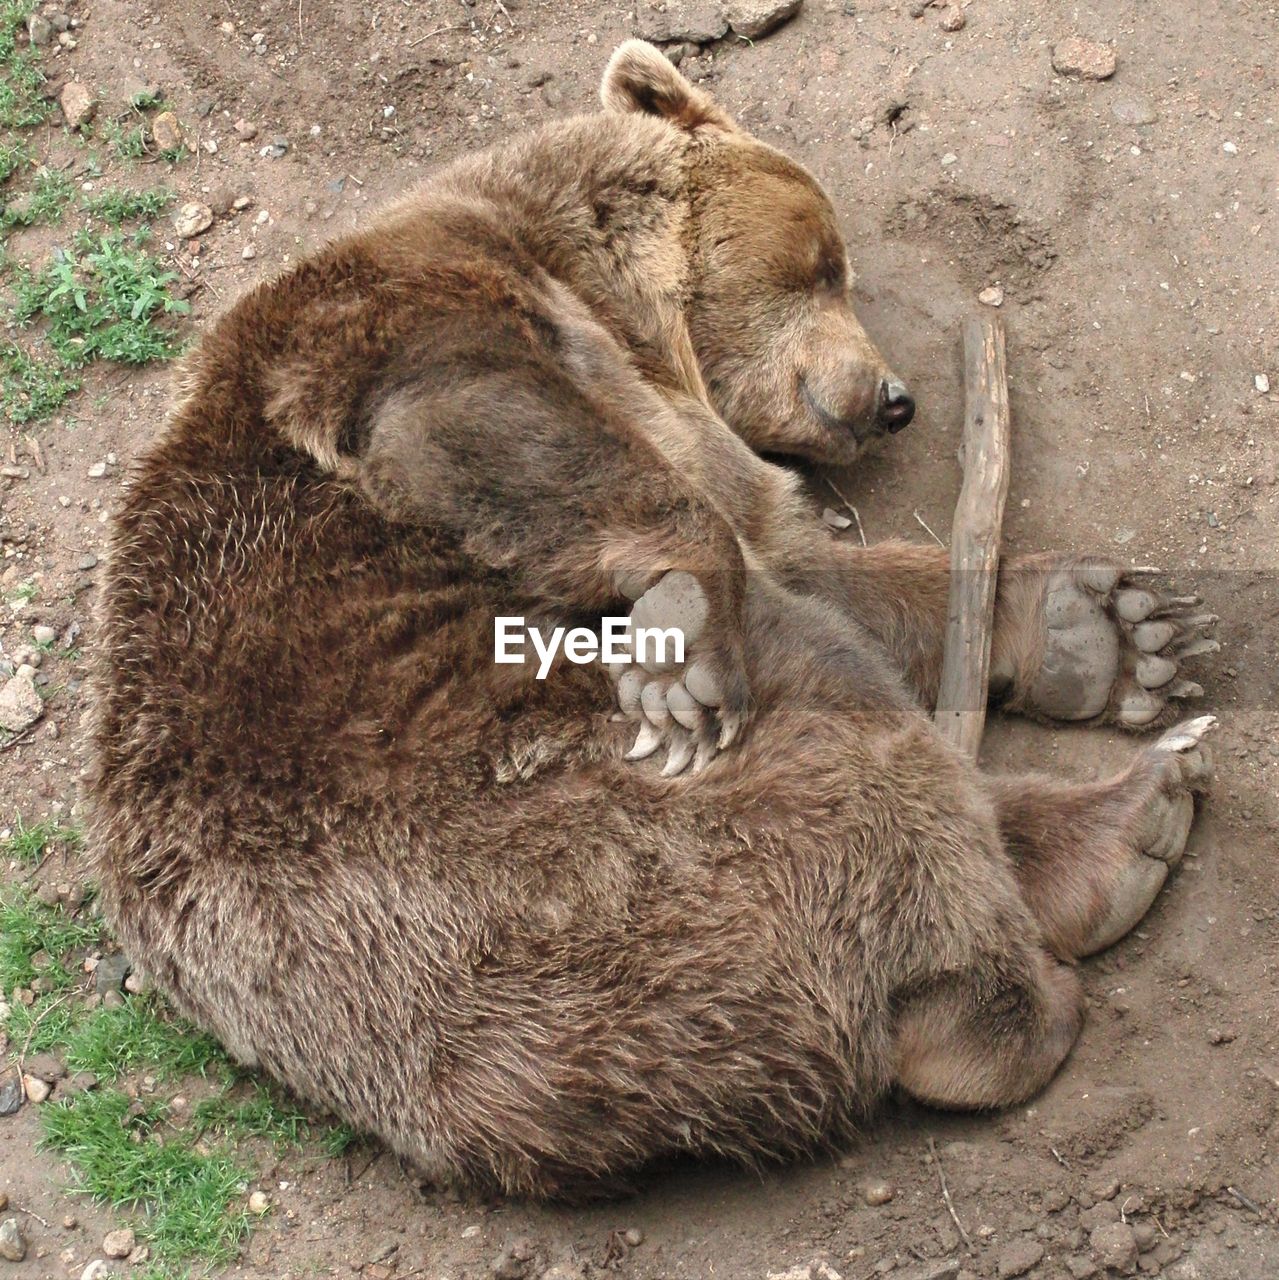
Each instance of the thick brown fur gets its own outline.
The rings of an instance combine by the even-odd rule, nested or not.
[[[116,522],[97,661],[90,837],[106,913],[136,964],[233,1053],[385,1141],[429,1175],[533,1195],[567,1195],[616,1184],[644,1161],[671,1152],[721,1152],[744,1160],[798,1152],[852,1124],[895,1080],[945,1106],[1007,1104],[1040,1088],[1070,1048],[1082,1014],[1072,971],[1132,843],[1123,826],[1153,782],[1116,783],[1099,811],[1107,848],[1063,847],[1060,806],[1089,807],[1089,792],[1030,781],[991,788],[935,734],[924,708],[936,684],[947,594],[944,554],[898,543],[860,551],[827,538],[806,512],[791,476],[758,451],[848,462],[871,435],[886,367],[848,307],[846,262],[830,206],[809,174],[745,134],[646,45],[620,49],[605,77],[605,113],[559,123],[447,169],[376,222],[246,296],[203,337],[169,428],[141,462]],[[751,713],[745,737],[695,777],[667,779],[621,758],[628,743],[603,669],[559,664],[548,679],[492,660],[495,614],[564,623],[628,609],[621,582],[651,583],[673,568],[693,573],[709,601],[708,650],[724,688]],[[1044,645],[1038,598],[1024,590],[1001,607],[996,663],[1018,672]],[[1057,911],[1044,880],[1071,858],[1086,868],[1075,913]]]

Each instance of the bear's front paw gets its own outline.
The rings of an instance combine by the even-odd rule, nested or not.
[[[1143,729],[1167,719],[1170,700],[1201,696],[1201,686],[1181,677],[1180,664],[1189,658],[1219,650],[1219,643],[1205,634],[1218,619],[1199,610],[1200,597],[1167,595],[1150,584],[1150,570],[1128,570],[1101,558],[1031,557],[1011,567],[1006,578],[1011,604],[1005,612],[1005,642],[992,661],[992,682],[1007,688],[1006,709],[1067,721],[1097,719],[1131,729]]]
[[[672,778],[689,768],[698,773],[721,751],[737,740],[749,717],[749,691],[743,666],[740,642],[733,643],[732,628],[715,624],[705,592],[693,574],[679,570],[666,573],[636,600],[630,615],[633,661],[611,664],[622,714],[639,723],[639,732],[626,759],[645,760],[665,745],[668,752],[662,775]],[[682,659],[675,643],[675,631],[682,639]]]

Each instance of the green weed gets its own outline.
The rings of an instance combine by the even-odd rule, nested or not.
[[[50,417],[81,385],[81,380],[74,371],[55,361],[37,359],[17,344],[11,342],[0,344],[0,409],[10,422],[18,424]]]
[[[16,172],[30,163],[31,159],[29,150],[23,141],[16,139],[7,139],[0,142],[0,184],[4,183]]]
[[[123,160],[140,160],[146,153],[146,137],[145,130],[140,124],[127,129],[117,121],[111,120],[102,125],[99,130],[99,136],[111,149],[117,157]]]
[[[88,233],[77,235],[75,249],[57,251],[51,264],[38,274],[21,273],[17,283],[16,323],[29,324],[38,317],[47,321],[45,337],[66,365],[77,367],[101,358],[136,364],[173,357],[180,347],[174,330],[160,323],[165,316],[188,313],[189,303],[172,297],[168,287],[177,277],[143,248],[147,233],[142,229],[130,236],[118,231],[95,236]]]
[[[38,67],[35,51],[28,49],[18,49],[17,33],[35,6],[35,0],[0,0],[0,127],[15,128],[27,127],[41,122],[49,113],[49,105],[42,95],[44,77]]]
[[[161,188],[143,192],[123,191],[109,191],[84,199],[82,206],[88,215],[114,225],[136,219],[153,218],[161,213],[172,201],[174,197],[171,191]]]
[[[342,1156],[360,1140],[360,1136],[355,1130],[339,1123],[330,1125],[319,1139],[320,1146],[326,1155],[335,1158]]]
[[[60,1048],[76,1021],[77,1011],[66,991],[59,994],[40,996],[30,1007],[15,1001],[5,1025],[12,1044],[31,1054],[53,1051]]]
[[[64,173],[42,168],[37,174],[30,192],[9,202],[0,215],[0,229],[10,229],[16,226],[26,226],[57,223],[73,196],[73,184]]]

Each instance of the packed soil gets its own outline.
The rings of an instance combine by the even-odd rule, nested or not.
[[[853,1146],[796,1166],[755,1170],[689,1164],[652,1172],[632,1199],[582,1208],[475,1201],[424,1189],[377,1148],[340,1160],[285,1158],[268,1172],[275,1212],[253,1236],[234,1274],[255,1278],[353,1274],[451,1280],[491,1276],[508,1241],[523,1236],[527,1264],[508,1257],[496,1274],[764,1279],[771,1273],[950,1280],[959,1275],[1050,1280],[1108,1274],[1105,1263],[1177,1280],[1262,1280],[1279,1274],[1279,1028],[1276,1024],[1279,614],[1273,565],[1279,533],[1279,355],[1279,16],[1267,2],[970,0],[960,30],[950,11],[897,0],[809,0],[797,19],[754,43],[731,38],[685,49],[682,65],[753,131],[808,164],[834,197],[858,274],[859,313],[920,402],[917,422],[838,485],[857,506],[868,538],[946,536],[959,481],[956,450],[962,415],[961,322],[997,286],[1008,331],[1016,459],[1005,535],[1013,550],[1090,549],[1157,566],[1219,613],[1222,649],[1193,672],[1222,725],[1213,743],[1219,771],[1183,864],[1138,932],[1083,969],[1092,1007],[1082,1039],[1057,1079],[1033,1104],[994,1116],[944,1116],[895,1099]],[[46,57],[49,75],[86,81],[112,115],[137,81],[158,83],[190,136],[186,158],[107,174],[132,186],[164,183],[219,215],[197,242],[161,241],[193,302],[196,331],[247,288],[366,218],[437,165],[558,114],[591,110],[608,50],[636,29],[627,5],[583,0],[266,0],[77,0],[78,46]],[[96,566],[129,463],[162,427],[171,371],[98,369],[61,415],[35,429],[41,464],[16,428],[11,457],[30,474],[0,480],[5,586],[36,578],[37,600],[0,617],[6,655],[29,643],[32,624],[81,628],[79,647],[92,649]],[[36,1107],[0,1121],[0,1191],[21,1209],[32,1252],[0,1277],[78,1277],[114,1219],[67,1195],[68,1167],[38,1150]],[[29,818],[74,810],[83,758],[84,658],[58,644],[42,665],[51,696],[36,731],[0,754],[2,805]],[[1118,733],[994,721],[984,750],[990,765],[1093,777],[1122,763],[1135,744]],[[1112,46],[1118,71],[1101,82],[1054,71],[1052,47],[1072,35]],[[55,126],[34,139],[81,181],[84,153]],[[47,229],[14,236],[16,251],[36,255],[57,240]],[[36,878],[75,874],[57,862]]]

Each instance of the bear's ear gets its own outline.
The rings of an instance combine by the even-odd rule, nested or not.
[[[709,97],[686,80],[658,48],[641,40],[631,39],[620,45],[613,54],[604,72],[600,92],[606,111],[640,113],[661,117],[681,128],[691,130],[703,125],[712,125],[729,131],[735,128],[731,118]]]

